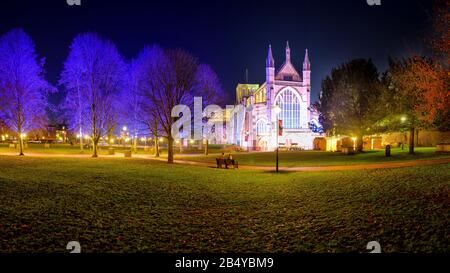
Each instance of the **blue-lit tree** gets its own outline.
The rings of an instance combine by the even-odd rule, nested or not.
[[[192,109],[195,95],[202,96],[206,102],[212,102],[221,93],[221,89],[213,88],[211,83],[207,89],[208,83],[218,82],[217,76],[209,67],[200,65],[197,59],[193,56],[182,50],[165,50],[157,46],[145,48],[138,57],[142,65],[139,78],[139,91],[142,98],[142,105],[141,109],[146,121],[153,121],[156,132],[167,138],[168,144],[168,163],[173,163],[173,147],[174,139],[170,132],[175,119],[171,117],[171,113],[174,106],[181,104],[187,105]]]
[[[205,64],[200,64],[197,70],[196,77],[196,82],[194,96],[202,97],[202,109],[212,104],[221,105],[225,102],[225,98],[221,83],[217,75],[213,69],[209,65]],[[201,130],[203,133],[203,137],[205,140],[205,148],[204,152],[206,156],[209,152],[208,148],[209,144],[209,140],[211,136],[216,134],[206,126],[211,116],[207,116],[207,114],[203,113],[202,121],[200,126],[203,128],[195,128],[196,124],[194,121],[194,130]],[[222,118],[223,116],[223,112],[217,117]],[[220,113],[214,113],[214,114],[218,114]]]
[[[148,135],[147,127],[153,128],[153,122],[147,119],[143,111],[144,104],[143,98],[139,90],[140,81],[143,80],[142,73],[143,66],[142,63],[143,58],[137,58],[127,65],[126,82],[126,87],[122,89],[119,98],[118,108],[119,110],[119,124],[126,125],[132,138],[132,147],[135,151],[137,148],[138,135]]]
[[[68,92],[63,106],[72,124],[72,130],[86,134],[90,134],[93,145],[93,157],[98,157],[98,144],[101,137],[105,136],[112,131],[116,124],[118,113],[119,92],[125,85],[126,66],[123,59],[116,47],[111,41],[102,38],[98,35],[94,33],[85,33],[77,36],[72,42],[69,55],[65,62],[60,82]]]
[[[47,97],[49,92],[54,91],[54,89],[44,78],[44,58],[39,58],[36,53],[34,44],[31,38],[21,29],[13,29],[0,38],[0,100],[1,104],[0,119],[5,123],[8,128],[16,133],[19,140],[20,155],[23,155],[23,139],[26,133],[33,129],[44,128],[47,122],[46,108],[48,105]]]

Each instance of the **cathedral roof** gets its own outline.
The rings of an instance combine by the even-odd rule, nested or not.
[[[286,61],[282,66],[277,73],[275,77],[276,80],[297,81],[302,81],[300,74],[297,71],[293,65],[290,61]]]
[[[286,55],[285,62],[279,70],[275,77],[276,80],[294,81],[298,81],[299,82],[302,80],[299,73],[297,71],[291,62],[291,55],[290,51],[289,42],[287,42],[286,47]]]

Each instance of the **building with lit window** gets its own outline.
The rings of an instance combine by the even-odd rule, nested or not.
[[[242,106],[240,111],[233,111],[230,117],[232,126],[227,137],[227,142],[252,150],[273,150],[277,147],[288,149],[313,149],[314,138],[321,135],[311,130],[311,124],[318,126],[318,115],[310,109],[311,75],[311,67],[307,49],[304,56],[302,74],[298,73],[291,61],[291,52],[288,42],[286,48],[286,56],[284,64],[276,71],[271,45],[269,46],[266,64],[266,81],[262,84],[238,84],[236,91],[236,104]],[[277,120],[281,120],[282,126],[282,134],[277,134]],[[279,106],[279,114],[275,109]]]

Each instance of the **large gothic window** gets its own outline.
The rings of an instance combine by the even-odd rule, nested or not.
[[[260,135],[265,133],[269,133],[270,131],[270,127],[266,119],[261,119],[256,123],[256,127],[257,135]]]
[[[279,114],[278,119],[281,119],[283,123],[283,127],[287,129],[297,129],[301,128],[300,119],[300,104],[301,102],[300,97],[294,90],[290,89],[285,89],[280,92],[277,96],[275,103],[281,108],[281,112]]]

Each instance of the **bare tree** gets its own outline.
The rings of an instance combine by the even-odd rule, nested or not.
[[[61,76],[61,82],[68,91],[66,99],[66,110],[74,110],[72,112],[77,120],[81,112],[83,121],[78,124],[86,124],[92,139],[93,145],[93,157],[98,157],[98,144],[101,137],[105,136],[112,131],[116,123],[117,117],[117,111],[118,95],[120,91],[124,86],[125,66],[124,62],[115,45],[108,40],[103,39],[96,34],[93,33],[79,34],[72,43],[69,55],[64,65],[64,70]]]
[[[23,139],[27,131],[35,129],[42,128],[46,125],[47,119],[45,110],[48,105],[47,97],[49,92],[54,90],[44,78],[44,59],[38,59],[32,39],[22,29],[15,29],[10,31],[0,38],[0,97],[2,108],[0,112],[0,119],[5,123],[8,128],[16,133],[19,141],[20,155],[24,155],[23,150]]]
[[[153,124],[157,124],[155,132],[160,133],[162,137],[167,138],[168,152],[168,163],[173,163],[174,149],[174,138],[171,133],[172,127],[176,119],[172,117],[172,109],[176,106],[182,104],[192,108],[195,95],[205,97],[205,101],[213,100],[215,96],[214,92],[218,90],[211,87],[218,82],[216,74],[209,67],[200,65],[195,57],[182,50],[164,50],[158,46],[146,47],[141,53],[140,56],[142,62],[141,83],[139,88],[142,95],[144,112],[147,113],[148,120],[153,120]],[[158,140],[155,137],[157,145]]]

